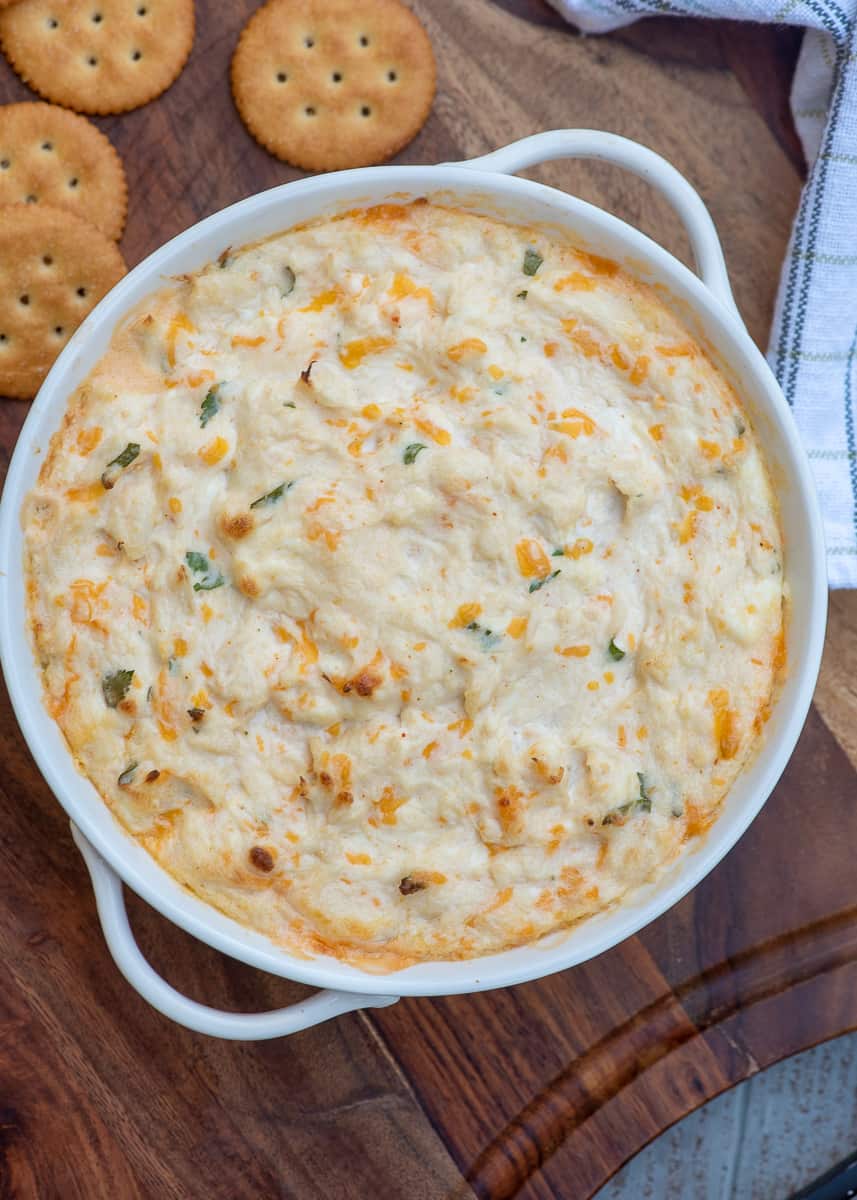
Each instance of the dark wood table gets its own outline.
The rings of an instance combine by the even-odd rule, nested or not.
[[[87,877],[62,812],[32,764],[4,694],[0,699],[0,950],[5,968],[0,1000],[0,1195],[25,1200],[121,1198],[396,1197],[584,1200],[647,1140],[701,1103],[779,1058],[857,1025],[857,813],[854,766],[857,756],[857,603],[843,593],[834,600],[829,657],[799,748],[778,789],[741,843],[700,887],[653,926],[592,963],[523,987],[470,997],[403,1001],[391,1009],[349,1016],[279,1042],[243,1045],[209,1040],[178,1028],[149,1008],[121,979],[104,948]],[[636,137],[665,154],[699,186],[721,231],[738,301],[754,337],[763,345],[803,166],[786,103],[799,38],[794,32],[658,18],[609,38],[577,38],[540,0],[414,0],[438,53],[439,92],[430,121],[401,161],[432,162],[470,156],[545,127],[592,125]],[[240,125],[229,96],[226,67],[251,1],[200,2],[198,38],[188,68],[164,98],[134,113],[100,122],[124,155],[130,181],[130,214],[123,249],[132,264],[170,236],[226,203],[297,175],[259,149]],[[200,946],[132,897],[132,919],[144,950],[170,982],[203,1002],[259,1011],[294,1001],[306,989],[262,975]],[[641,183],[600,164],[553,164],[534,175],[619,212],[683,257],[688,249],[663,203]],[[0,401],[0,469],[4,469],[28,405]],[[29,93],[0,62],[0,100],[20,99]]]

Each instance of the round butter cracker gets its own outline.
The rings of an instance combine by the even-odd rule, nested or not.
[[[86,218],[110,238],[117,239],[121,236],[127,209],[127,187],[121,159],[109,140],[88,120],[60,107],[40,102],[23,102],[0,107],[0,206],[15,203],[52,204]]]
[[[108,290],[125,274],[125,264],[115,242],[82,218],[52,205],[14,205],[0,207],[0,395],[26,399],[34,396],[54,360],[78,325]]]
[[[435,62],[428,35],[415,15],[398,0],[364,0],[358,5],[349,0],[269,0],[250,19],[241,34],[231,65],[232,92],[239,112],[250,133],[275,156],[306,170],[335,170],[378,163],[392,156],[414,138],[428,117],[435,91]]]
[[[48,100],[85,113],[106,114],[123,112],[145,104],[162,93],[178,77],[190,53],[194,31],[194,0],[19,0],[9,8],[0,10],[0,46],[23,81]]]

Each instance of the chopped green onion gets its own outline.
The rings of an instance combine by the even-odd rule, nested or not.
[[[605,815],[601,822],[603,826],[625,823],[621,818],[635,811],[650,813],[652,809],[652,801],[646,785],[644,773],[636,772],[639,783],[639,796],[634,799],[612,809]]]
[[[543,578],[534,580],[530,583],[528,591],[532,593],[540,589],[561,573],[559,568],[555,570],[555,571]]]
[[[194,551],[186,553],[186,561],[193,571],[198,572],[204,572],[208,571],[209,567],[208,559],[203,555]]]
[[[135,772],[139,764],[136,761],[129,764],[118,777],[117,784],[123,787],[129,784],[132,780]]]
[[[644,774],[640,772],[637,772],[640,790],[639,796],[636,802],[636,806],[642,811],[647,812],[651,812],[652,806],[652,801],[647,789]]]
[[[529,290],[525,289],[520,291],[516,294],[516,298],[522,299],[526,299],[528,295],[528,291]]]
[[[135,673],[133,669],[120,669],[103,677],[101,682],[102,692],[106,705],[111,708],[116,708],[121,701],[125,698]]]
[[[127,444],[125,448],[113,459],[109,462],[101,476],[101,482],[106,491],[114,487],[120,473],[132,463],[138,456],[140,452],[140,444],[131,442]]]
[[[294,481],[290,481],[282,483],[267,493],[254,500],[250,505],[250,509],[255,509],[259,507],[271,505],[280,500],[285,492],[292,488]]]
[[[405,449],[403,457],[403,461],[406,465],[410,465],[414,463],[419,453],[423,450],[427,448],[426,444],[418,443],[410,443]]]
[[[221,384],[215,384],[207,393],[202,403],[200,413],[200,424],[202,428],[205,428],[212,418],[220,411],[221,405],[219,395]]]
[[[608,655],[615,661],[620,661],[625,657],[626,651],[623,650],[616,645],[614,640],[611,638],[608,648]]]
[[[551,557],[561,557],[565,555],[565,550],[561,547],[554,549],[551,554]]]
[[[186,553],[185,559],[188,565],[195,574],[202,575],[202,579],[193,584],[193,591],[203,591],[212,590],[223,585],[226,581],[220,572],[212,569],[206,556],[194,551]]]
[[[523,265],[523,274],[530,276],[534,276],[543,262],[543,258],[539,253],[530,247],[524,252]]]

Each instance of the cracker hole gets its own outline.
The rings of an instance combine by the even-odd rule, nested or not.
[[[54,331],[55,335],[60,336],[64,335],[64,327],[60,325],[54,326]]]
[[[306,116],[311,117],[316,116],[316,108],[312,106],[307,106],[304,110]]]
[[[100,12],[94,12],[91,19],[93,23],[98,24],[102,22],[103,18],[103,14]]]
[[[358,40],[361,47],[366,47],[370,45],[370,40],[368,36],[364,34],[360,36]]]
[[[79,181],[77,177],[72,177],[68,182],[68,187],[72,189],[76,189],[79,185]]]
[[[49,17],[46,22],[47,28],[54,30],[59,27],[59,23],[57,19],[53,17]]]
[[[141,5],[136,11],[138,16],[143,17],[147,15],[148,11],[147,7]]]
[[[53,145],[50,141],[46,141],[41,144],[41,149],[44,151],[53,151]]]
[[[52,256],[48,255],[43,255],[42,261],[45,266],[50,266],[53,264],[53,260]]]
[[[87,289],[83,286],[79,286],[76,290],[76,294],[81,298],[85,298],[87,294]]]
[[[5,158],[0,161],[0,169],[5,170],[9,169],[11,164],[9,158]]]
[[[33,194],[28,194],[25,198],[25,203],[32,204],[37,202],[37,196]]]
[[[86,60],[87,64],[91,67],[95,67],[98,61],[96,56],[92,55],[89,55]]]
[[[4,344],[7,343],[8,339],[6,334],[4,333],[0,333],[0,344]]]
[[[363,105],[360,110],[361,117],[368,118],[371,114],[371,108],[367,105]]]
[[[283,71],[276,72],[276,81],[282,84],[286,82],[288,78],[287,74]]]
[[[30,302],[29,295],[25,293],[19,297],[19,303],[23,306],[29,306]]]
[[[142,58],[142,54],[139,49],[135,49],[131,54],[132,61],[138,61]]]
[[[315,43],[314,37],[309,36],[304,37],[304,44],[306,48],[310,49],[314,47]]]
[[[389,70],[387,73],[387,80],[392,83],[397,81],[398,77],[396,70]]]
[[[331,78],[334,83],[341,83],[343,76],[339,71],[332,72]]]

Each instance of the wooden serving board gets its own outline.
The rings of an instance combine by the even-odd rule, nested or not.
[[[383,1011],[351,1015],[282,1041],[244,1045],[209,1040],[178,1028],[149,1008],[120,978],[104,946],[87,877],[62,812],[33,766],[4,693],[0,699],[0,950],[5,969],[0,995],[0,1194],[22,1200],[121,1198],[374,1197],[586,1200],[644,1142],[707,1099],[783,1056],[857,1025],[857,904],[855,770],[857,604],[838,596],[822,684],[793,761],[767,807],[738,846],[694,893],[641,934],[585,966],[515,989],[452,999],[408,1000]],[[413,0],[435,43],[440,88],[430,121],[401,161],[435,162],[470,156],[534,131],[566,125],[608,128],[638,138],[666,155],[699,186],[721,230],[739,304],[757,341],[766,340],[778,270],[799,188],[800,152],[784,114],[797,41],[791,33],[660,19],[607,39],[578,39],[538,0]],[[227,83],[228,59],[253,0],[198,3],[199,28],[191,63],[165,97],[138,111],[101,122],[124,156],[130,181],[130,215],[123,248],[131,264],[195,220],[247,194],[297,176],[254,144],[235,115]],[[276,1008],[306,991],[239,965],[198,944],[134,899],[131,916],[144,950],[173,985],[210,1004],[245,1010]],[[535,175],[619,212],[682,256],[687,248],[664,204],[640,183],[601,165],[555,164]],[[0,469],[4,469],[28,405],[0,401]],[[29,96],[8,67],[0,62],[0,101]]]

